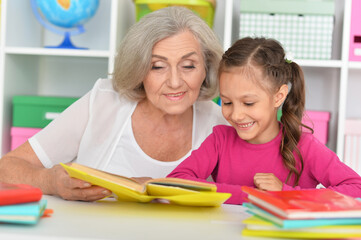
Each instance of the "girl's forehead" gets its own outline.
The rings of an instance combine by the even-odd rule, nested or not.
[[[252,66],[246,65],[247,66],[237,67],[232,67],[225,69],[224,70],[220,76],[221,80],[222,78],[222,74],[223,76],[228,75],[232,75],[237,76],[240,78],[249,80],[257,84],[258,84],[262,81],[260,81],[263,77],[262,71],[261,70],[257,68]]]
[[[262,69],[259,67],[254,66],[250,65],[245,65],[247,66],[235,67],[231,67],[224,70],[220,76],[220,80],[226,80],[227,76],[228,74],[228,76],[232,75],[241,80],[246,81],[252,84],[253,85],[255,85],[263,90],[268,92],[272,92],[271,89],[271,84],[269,80],[266,76],[264,76]]]

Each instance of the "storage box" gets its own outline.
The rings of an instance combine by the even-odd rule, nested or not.
[[[328,140],[328,128],[330,116],[330,112],[318,111],[304,111],[304,116],[302,120],[302,123],[310,127],[314,130],[314,135],[321,143],[326,144]],[[277,113],[277,119],[280,121],[282,114],[281,110],[279,109]],[[308,131],[308,129],[303,129],[303,131]]]
[[[207,22],[207,24],[211,27],[213,26],[213,22],[215,9],[215,0],[134,0],[135,4],[136,12],[136,18],[137,22],[141,17],[151,12],[165,7],[174,6],[182,6],[190,9],[197,14],[203,19]]]
[[[334,23],[334,0],[242,0],[241,4],[240,23],[240,38],[249,36],[254,37],[262,37],[273,38],[279,41],[283,46],[286,52],[298,59],[330,59],[332,51],[332,39]]]
[[[314,129],[314,135],[321,143],[326,144],[328,140],[328,128],[330,116],[330,112],[318,111],[305,111],[304,118],[303,116],[302,123]]]
[[[351,17],[350,38],[349,59],[351,61],[361,61],[361,1],[359,0],[352,0]]]
[[[13,127],[43,128],[59,115],[63,111],[69,106],[79,98],[60,97],[34,96],[13,96]]]
[[[346,119],[345,124],[345,132],[344,153],[344,160],[343,158],[344,163],[351,167],[353,169],[360,174],[361,174],[361,119]]]
[[[12,127],[11,130],[11,150],[13,150],[24,143],[31,137],[41,130],[41,128],[26,128],[16,127]]]

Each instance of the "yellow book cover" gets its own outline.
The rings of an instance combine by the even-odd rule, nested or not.
[[[70,176],[79,179],[86,181],[94,185],[100,186],[110,190],[116,195],[119,201],[150,202],[155,199],[163,199],[175,204],[193,206],[219,206],[227,200],[232,195],[229,193],[222,193],[216,192],[217,188],[215,184],[211,183],[207,183],[188,180],[175,178],[161,178],[149,180],[142,184],[140,184],[133,179],[122,176],[109,173],[82,165],[77,163],[65,164],[61,163]]]
[[[298,228],[290,229],[286,229],[280,228],[265,220],[257,216],[252,216],[242,221],[246,225],[242,232],[242,236],[272,237],[277,238],[288,238],[311,239],[316,239],[355,238],[361,238],[361,225],[332,225],[313,227]]]

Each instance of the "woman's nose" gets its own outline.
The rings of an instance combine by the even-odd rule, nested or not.
[[[167,84],[168,82],[168,86],[175,89],[180,87],[183,83],[183,80],[179,71],[175,68],[171,70],[169,74]]]

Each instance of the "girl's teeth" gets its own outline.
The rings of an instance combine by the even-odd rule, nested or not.
[[[252,121],[251,123],[245,124],[239,124],[240,127],[245,128],[249,127],[254,124],[253,123]]]

